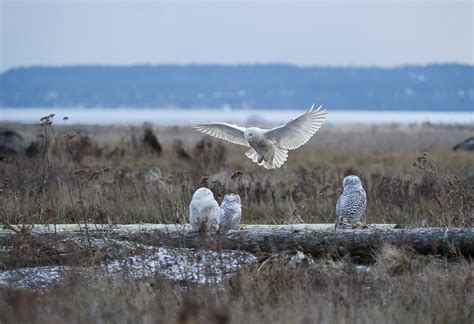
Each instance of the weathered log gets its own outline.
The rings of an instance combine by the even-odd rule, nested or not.
[[[371,257],[383,244],[392,244],[398,246],[406,246],[421,254],[461,254],[467,256],[474,256],[474,228],[430,228],[396,229],[394,225],[372,225],[367,229],[341,230],[335,231],[333,224],[262,225],[244,225],[238,230],[210,235],[190,231],[187,225],[137,224],[138,225],[104,226],[81,226],[81,232],[77,232],[79,225],[68,225],[56,226],[56,230],[43,226],[34,226],[30,235],[69,237],[81,236],[106,237],[163,246],[225,250],[243,250],[253,252],[272,252],[286,250],[298,250],[315,255],[335,254],[340,255],[348,254],[359,257]],[[4,229],[0,234],[0,241],[6,245],[16,233]]]
[[[253,252],[275,252],[285,250],[298,250],[318,256],[327,254],[346,255],[371,258],[376,251],[386,244],[392,244],[398,246],[406,246],[421,254],[433,254],[452,255],[459,254],[467,256],[474,256],[474,228],[419,228],[417,229],[395,229],[387,230],[365,229],[330,231],[324,230],[290,230],[284,229],[270,230],[266,229],[252,230],[236,230],[220,235],[207,236],[187,231],[183,232],[156,233],[150,232],[145,235],[135,235],[123,237],[129,239],[155,244],[167,246],[195,248],[242,250]]]
[[[10,239],[16,234],[48,235],[57,235],[63,237],[75,237],[81,235],[99,237],[103,236],[112,237],[139,237],[144,234],[152,232],[157,235],[162,234],[181,233],[191,232],[191,228],[190,224],[160,224],[140,223],[138,224],[116,224],[112,225],[104,224],[36,224],[6,225],[0,228],[0,244],[9,244]],[[302,230],[321,231],[335,231],[335,224],[300,224],[272,225],[256,224],[250,225],[240,224],[239,230],[254,232],[265,231],[298,231]],[[395,224],[370,224],[371,228],[382,230],[387,229],[393,229],[399,226]]]
[[[169,232],[182,232],[191,230],[190,224],[161,224],[139,223],[137,224],[116,224],[112,225],[104,224],[33,224],[11,225],[0,228],[0,234],[5,233],[19,232],[44,233],[82,232],[97,232],[118,233],[122,232],[127,233],[133,233],[146,231]],[[335,224],[331,223],[325,224],[292,224],[278,225],[256,224],[251,225],[241,224],[238,230],[294,230],[335,230]],[[393,229],[399,227],[397,224],[371,224],[370,227],[376,229]]]

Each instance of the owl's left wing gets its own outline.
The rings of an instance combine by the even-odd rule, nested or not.
[[[283,125],[271,129],[266,131],[265,135],[274,141],[277,146],[284,149],[293,150],[305,144],[320,128],[326,118],[327,114],[326,110],[319,106],[316,110],[314,104],[307,112]]]

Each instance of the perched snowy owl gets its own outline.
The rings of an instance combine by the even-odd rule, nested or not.
[[[239,195],[235,194],[229,194],[225,196],[223,201],[220,207],[220,229],[227,231],[231,229],[236,229],[239,224],[241,220],[242,209],[241,208],[241,201]]]
[[[293,150],[305,144],[319,129],[325,120],[327,113],[321,106],[315,110],[314,104],[307,112],[283,125],[268,130],[255,127],[246,128],[231,124],[219,122],[206,123],[202,124],[195,124],[194,128],[203,133],[237,144],[251,147],[245,154],[248,158],[267,169],[272,169],[282,167],[288,156],[288,150]]]
[[[336,228],[352,228],[355,224],[359,222],[364,214],[366,207],[366,193],[362,186],[360,179],[356,175],[351,175],[344,178],[343,185],[343,192],[339,198],[336,207],[336,213],[337,219],[336,224]]]
[[[194,192],[189,208],[189,221],[193,230],[196,231],[201,230],[210,232],[214,232],[218,230],[219,226],[219,206],[217,202],[214,198],[213,193],[209,189],[205,188],[200,188]]]

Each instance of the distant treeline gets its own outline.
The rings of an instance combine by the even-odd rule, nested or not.
[[[443,110],[474,110],[474,66],[449,64],[390,68],[371,68],[299,67],[288,65],[248,65],[230,66],[206,65],[114,66],[83,66],[15,68],[0,74],[0,106],[9,107],[55,106],[108,107],[155,107],[208,108],[229,106],[233,108],[306,108],[313,102],[335,109]]]

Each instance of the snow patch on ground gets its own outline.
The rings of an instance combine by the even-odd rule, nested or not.
[[[238,251],[214,251],[179,248],[154,247],[123,241],[112,241],[115,246],[119,245],[128,253],[125,257],[105,262],[99,265],[88,267],[54,266],[47,266],[27,268],[22,268],[0,272],[0,287],[18,288],[45,288],[59,285],[72,276],[83,278],[93,275],[105,275],[106,277],[136,279],[158,277],[183,282],[190,282],[202,284],[218,284],[225,278],[235,273],[240,267],[257,263],[257,258],[249,253]],[[94,240],[94,245],[103,247],[107,244],[102,240]]]

